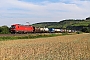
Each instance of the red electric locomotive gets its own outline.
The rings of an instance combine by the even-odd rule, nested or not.
[[[10,32],[14,34],[17,33],[30,33],[34,32],[34,28],[35,29],[33,26],[29,25],[25,25],[17,24],[13,24],[12,26],[11,24]]]

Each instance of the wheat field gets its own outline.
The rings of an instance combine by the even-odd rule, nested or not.
[[[90,34],[76,34],[78,35],[73,35],[59,36],[55,37],[41,38],[31,39],[17,40],[1,41],[0,42],[0,60],[90,60]]]

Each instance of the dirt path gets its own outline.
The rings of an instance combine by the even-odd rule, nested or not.
[[[79,59],[86,60],[90,60],[90,34],[80,34],[78,35],[72,35],[60,36],[54,37],[42,38],[32,39],[16,40],[4,41],[0,41],[0,60],[81,60]]]

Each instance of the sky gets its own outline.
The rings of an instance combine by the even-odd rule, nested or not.
[[[90,0],[0,0],[0,26],[6,25],[9,26],[13,24],[28,24],[25,22],[29,22],[31,24],[42,22],[57,22],[67,19],[84,19],[90,16]]]

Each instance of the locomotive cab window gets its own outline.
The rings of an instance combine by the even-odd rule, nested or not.
[[[12,24],[11,28],[15,28],[14,24],[13,26]]]

